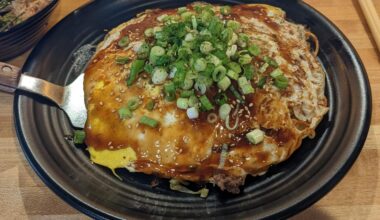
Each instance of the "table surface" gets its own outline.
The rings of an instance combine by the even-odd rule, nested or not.
[[[373,109],[371,126],[364,148],[355,164],[344,178],[334,189],[318,202],[306,210],[295,216],[291,219],[379,219],[380,213],[380,186],[378,178],[380,173],[379,164],[380,140],[380,94],[380,55],[375,48],[375,43],[371,35],[357,0],[304,0],[321,12],[330,19],[342,30],[352,43],[360,55],[367,70],[372,89],[373,99]],[[13,98],[11,94],[0,93],[0,217],[11,219],[45,218],[50,219],[88,219],[88,217],[71,207],[49,190],[34,172],[29,165],[21,151],[16,135],[13,120]],[[48,24],[51,27],[69,13],[89,1],[87,0],[62,0],[53,13]],[[22,66],[30,51],[8,62],[15,65]],[[380,0],[373,0],[377,10],[380,15]]]

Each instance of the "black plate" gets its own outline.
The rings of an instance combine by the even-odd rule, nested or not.
[[[242,194],[234,196],[223,193],[213,188],[207,199],[168,190],[168,183],[164,181],[157,187],[153,189],[149,185],[153,177],[142,174],[133,174],[122,170],[117,172],[125,179],[122,183],[107,169],[91,164],[85,150],[74,146],[64,139],[64,135],[71,134],[73,129],[64,114],[50,103],[38,97],[18,92],[15,96],[14,108],[17,133],[23,150],[32,167],[47,185],[63,199],[79,210],[95,218],[120,218],[131,217],[146,218],[150,217],[183,218],[232,217],[239,218],[246,217],[261,218],[265,217],[282,218],[290,216],[311,205],[328,192],[344,176],[359,154],[368,132],[371,114],[371,95],[367,76],[358,55],[344,36],[330,21],[306,4],[298,1],[281,1],[269,0],[264,3],[282,7],[287,13],[288,18],[295,22],[307,25],[319,38],[321,48],[319,58],[327,72],[327,82],[326,91],[331,109],[318,127],[316,138],[312,140],[306,139],[299,150],[287,161],[270,169],[264,177],[248,178]],[[98,42],[105,34],[105,29],[109,30],[147,8],[183,6],[186,2],[179,0],[143,1],[133,0],[105,1],[92,2],[71,14],[51,30],[35,48],[28,59],[22,70],[61,85],[67,84],[75,78],[78,73],[73,70],[73,52],[85,44]],[[237,4],[243,1],[213,1],[217,3]]]
[[[51,0],[51,3],[37,13],[31,17],[20,23],[14,26],[5,32],[0,32],[0,60],[4,61],[16,56],[24,52],[33,46],[43,35],[47,30],[47,21],[53,10],[56,6],[59,0]]]

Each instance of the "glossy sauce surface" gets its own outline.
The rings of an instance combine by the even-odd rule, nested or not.
[[[133,86],[127,87],[125,80],[129,72],[130,65],[117,65],[114,60],[118,56],[128,56],[132,59],[136,56],[131,48],[123,50],[118,47],[116,39],[106,49],[99,51],[86,71],[85,80],[86,103],[88,110],[88,120],[86,126],[86,144],[91,148],[99,152],[106,150],[115,151],[129,147],[135,152],[136,158],[132,161],[135,171],[153,174],[163,177],[194,181],[209,181],[215,174],[224,173],[231,176],[244,176],[248,174],[254,175],[266,170],[270,165],[283,161],[300,145],[302,140],[310,131],[297,129],[294,123],[296,119],[293,114],[289,102],[284,101],[283,96],[291,96],[294,92],[291,87],[283,91],[274,90],[267,87],[260,89],[255,85],[259,78],[255,76],[252,85],[256,90],[254,94],[245,96],[245,104],[239,104],[231,92],[226,93],[232,106],[231,124],[238,120],[238,128],[231,131],[227,129],[224,121],[219,119],[214,123],[207,122],[207,116],[211,113],[219,114],[217,110],[209,112],[202,112],[197,120],[189,120],[185,110],[178,109],[175,102],[168,102],[163,99],[162,86],[152,85],[143,72]],[[277,53],[286,61],[280,67],[287,75],[302,74],[302,71],[295,73],[289,71],[286,63],[295,63],[289,52],[294,46],[292,42],[288,43],[279,40],[274,33],[282,31],[278,20],[283,19],[282,11],[261,5],[240,5],[232,7],[232,14],[225,19],[233,19],[245,24],[243,28],[248,33],[253,35],[257,33],[263,34],[261,29],[246,22],[252,17],[269,29],[265,34],[279,42],[279,49]],[[140,17],[138,22],[127,24],[121,31],[119,39],[124,36],[129,36],[132,42],[139,41],[143,39],[145,29],[158,25],[157,17],[163,14],[172,14],[177,12],[173,9],[165,10],[157,10],[148,11]],[[124,106],[133,97],[137,97],[140,101],[140,107],[135,111],[132,119],[120,120],[117,110]],[[266,132],[264,142],[254,145],[247,141],[244,135],[255,128],[260,128]],[[159,121],[159,128],[151,128],[138,123],[138,119],[144,114]],[[219,167],[221,159],[221,147],[224,143],[228,145],[228,154],[223,167]],[[154,111],[149,111],[144,107],[150,100],[154,100],[155,107]],[[217,90],[213,87],[206,94],[210,100],[213,100]],[[257,58],[252,61],[257,68],[262,64],[261,58]],[[267,76],[274,68],[269,67],[262,75]],[[304,122],[306,128],[310,122]],[[272,16],[267,16],[270,10]],[[264,53],[268,50],[263,48]]]

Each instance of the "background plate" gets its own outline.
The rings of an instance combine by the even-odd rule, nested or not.
[[[73,129],[63,112],[49,102],[36,96],[18,92],[15,96],[14,109],[17,134],[24,152],[32,167],[47,185],[62,198],[76,208],[95,218],[119,218],[132,217],[141,218],[156,217],[176,218],[245,217],[262,218],[266,217],[285,218],[309,206],[328,192],[345,174],[358,156],[367,135],[371,114],[371,95],[367,76],[358,56],[342,33],[323,16],[306,4],[296,1],[268,1],[263,2],[280,7],[287,12],[287,17],[295,22],[307,25],[319,38],[321,48],[319,58],[327,72],[326,94],[331,109],[317,129],[317,136],[312,140],[306,139],[299,150],[287,161],[270,169],[265,176],[254,178],[247,178],[246,184],[241,194],[233,196],[212,188],[209,197],[205,199],[169,190],[167,181],[161,181],[160,185],[153,189],[149,186],[154,177],[141,174],[132,174],[122,169],[117,172],[124,178],[124,182],[119,181],[108,169],[91,164],[86,151],[73,145],[65,139],[65,135],[72,134]],[[145,1],[130,0],[110,1],[100,0],[91,3],[72,13],[51,30],[47,34],[34,49],[23,68],[23,71],[61,85],[69,84],[79,73],[73,54],[83,45],[97,43],[104,37],[106,28],[109,30],[147,8],[166,7],[177,7],[185,5],[188,1],[177,0]],[[212,1],[215,3],[226,4],[248,3],[241,1]]]

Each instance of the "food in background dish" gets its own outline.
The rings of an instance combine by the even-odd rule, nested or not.
[[[51,3],[51,0],[0,0],[0,33],[8,30],[14,26],[26,20],[34,15]]]
[[[117,175],[115,168],[125,168],[132,172],[140,172],[170,179],[171,189],[206,196],[207,189],[192,191],[186,188],[186,182],[211,183],[231,193],[239,193],[247,175],[262,175],[273,165],[284,161],[300,146],[303,139],[307,137],[314,138],[316,127],[328,110],[326,98],[324,94],[325,74],[316,57],[318,46],[317,38],[303,26],[285,20],[285,13],[280,9],[268,5],[256,4],[229,6],[220,6],[203,3],[195,3],[176,9],[161,9],[147,10],[131,20],[114,28],[98,46],[96,53],[86,70],[84,86],[88,116],[85,128],[85,141],[93,162],[110,168]],[[308,42],[309,37],[315,41],[316,48],[313,53]],[[84,139],[84,132],[79,132],[80,139]]]

